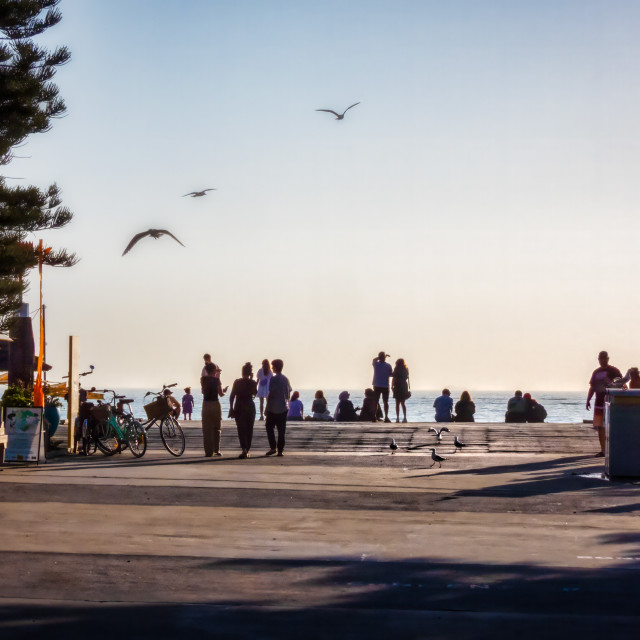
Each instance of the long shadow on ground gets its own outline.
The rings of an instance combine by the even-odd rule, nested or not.
[[[636,602],[640,593],[640,565],[636,563],[605,569],[576,569],[522,565],[490,565],[421,561],[391,562],[313,561],[291,559],[271,560],[130,557],[115,559],[73,556],[77,574],[86,566],[107,582],[102,592],[90,575],[79,576],[74,598],[67,587],[51,595],[64,601],[0,602],[0,627],[3,639],[35,637],[77,639],[194,637],[288,639],[397,637],[403,639],[467,637],[477,639],[515,638],[519,640],[562,637],[636,639],[640,621]],[[6,586],[1,590],[6,597],[43,597],[41,586],[26,596],[18,583],[13,590]],[[154,599],[156,603],[138,604],[143,599]],[[117,570],[118,561],[125,563],[126,570]],[[120,600],[113,605],[95,601]]]

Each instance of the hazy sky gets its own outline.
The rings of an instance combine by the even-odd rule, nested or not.
[[[355,1],[63,0],[63,21],[43,41],[69,45],[73,60],[55,76],[69,110],[50,133],[34,136],[6,172],[43,187],[56,180],[76,218],[66,230],[45,234],[46,242],[76,251],[82,260],[75,269],[45,271],[49,358],[55,378],[64,374],[68,334],[80,336],[82,366],[95,365],[94,384],[158,387],[164,382],[197,385],[203,352],[210,351],[230,382],[246,360],[280,357],[295,388],[365,387],[371,383],[371,358],[381,349],[408,362],[414,388],[491,389],[583,389],[603,347],[621,369],[640,364],[640,346],[632,328],[640,310],[637,288],[640,118],[640,2],[579,0]],[[120,256],[131,235],[151,227],[169,228],[187,247],[166,239],[144,241],[125,257]],[[315,108],[341,109],[360,100],[340,123]],[[202,199],[181,198],[183,193],[208,186],[219,189]],[[36,305],[35,286],[28,299]]]

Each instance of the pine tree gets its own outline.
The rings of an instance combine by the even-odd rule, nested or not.
[[[52,51],[35,44],[34,38],[59,22],[62,16],[56,7],[60,0],[0,0],[0,167],[8,165],[13,157],[13,150],[25,141],[29,134],[47,132],[51,126],[51,120],[64,114],[66,109],[57,86],[51,81],[58,67],[69,61],[71,55],[66,47],[59,47]],[[55,183],[43,191],[35,186],[21,187],[10,186],[4,176],[0,175],[0,331],[6,331],[10,325],[12,316],[19,307],[26,288],[26,275],[38,263],[36,243],[29,241],[29,234],[44,230],[61,228],[70,222],[73,214],[65,207],[61,206],[60,191]],[[49,252],[43,262],[51,266],[71,266],[77,262],[76,256],[63,249]]]

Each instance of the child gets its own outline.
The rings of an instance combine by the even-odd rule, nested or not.
[[[194,399],[191,393],[191,387],[184,388],[185,394],[181,399],[182,405],[182,410],[184,419],[192,420],[192,414],[194,403]]]
[[[201,377],[205,377],[207,375],[206,372],[206,365],[212,362],[211,359],[211,355],[207,353],[203,354],[204,365],[201,373]]]

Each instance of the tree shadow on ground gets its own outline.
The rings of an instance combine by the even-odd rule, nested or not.
[[[123,637],[141,640],[180,637],[276,640],[328,638],[401,638],[405,640],[462,637],[476,640],[510,638],[528,639],[579,637],[584,640],[613,636],[617,640],[636,639],[638,626],[637,599],[640,592],[640,572],[621,569],[544,567],[528,564],[466,564],[442,561],[416,560],[385,562],[324,561],[300,559],[253,560],[240,559],[182,559],[189,580],[200,588],[201,597],[189,603],[170,602],[180,591],[168,581],[175,580],[176,568],[147,577],[166,589],[165,603],[137,604],[147,595],[141,591],[135,592],[122,603],[104,604],[87,599],[80,603],[70,600],[0,603],[0,624],[3,640],[39,636],[69,640]]]

